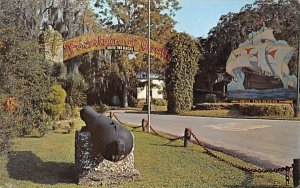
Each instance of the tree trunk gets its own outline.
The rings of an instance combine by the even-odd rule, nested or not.
[[[128,92],[127,85],[127,81],[125,81],[123,85],[123,102],[122,107],[128,107]]]

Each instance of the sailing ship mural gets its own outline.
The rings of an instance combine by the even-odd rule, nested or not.
[[[273,30],[263,25],[259,31],[250,33],[247,40],[239,45],[239,47],[231,52],[226,64],[226,72],[232,76],[233,80],[227,85],[228,97],[229,100],[242,99],[252,99],[291,100],[295,100],[296,98],[297,77],[294,75],[290,75],[288,64],[296,49],[290,46],[289,46],[287,42],[282,40],[276,40],[273,34]]]

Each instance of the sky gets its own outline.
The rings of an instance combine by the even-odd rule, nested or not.
[[[207,33],[208,33],[210,29],[217,25],[218,21],[221,16],[230,12],[239,12],[242,7],[247,4],[252,4],[255,0],[179,0],[181,8],[182,9],[178,10],[174,19],[177,21],[175,28],[178,32],[185,32],[195,37],[207,37]]]

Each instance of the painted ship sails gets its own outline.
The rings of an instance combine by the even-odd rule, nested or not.
[[[234,81],[230,82],[227,87],[228,90],[236,90],[255,89],[260,90],[282,88],[295,88],[296,86],[297,80],[295,75],[290,75],[288,64],[295,50],[294,48],[288,45],[286,41],[276,40],[273,34],[273,30],[263,26],[260,31],[250,33],[248,40],[240,44],[238,48],[232,51],[227,61],[226,68],[226,72],[234,77]]]

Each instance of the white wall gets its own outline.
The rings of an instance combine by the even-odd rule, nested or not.
[[[152,99],[163,99],[163,95],[161,91],[161,94],[158,92],[163,90],[164,85],[164,81],[163,80],[153,79],[151,81],[152,83],[160,86],[160,88],[152,88]],[[141,88],[143,87],[138,87],[137,90],[137,99],[146,99],[146,85],[145,87]],[[142,79],[139,81],[146,81],[146,79]]]

